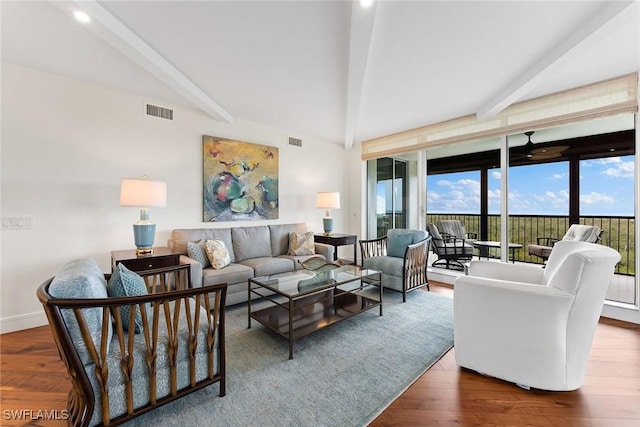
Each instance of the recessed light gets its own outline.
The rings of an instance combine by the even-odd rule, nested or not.
[[[365,8],[367,8],[371,6],[373,2],[373,0],[360,0],[360,5]]]
[[[88,14],[83,11],[77,10],[73,12],[74,18],[83,23],[87,23],[90,22],[91,19]]]

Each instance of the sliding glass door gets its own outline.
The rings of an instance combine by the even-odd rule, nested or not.
[[[395,228],[407,228],[409,183],[409,161],[390,158],[375,159],[368,162],[368,170],[370,183],[369,188],[368,237],[381,237],[386,235],[388,229]],[[376,203],[371,203],[372,199]]]

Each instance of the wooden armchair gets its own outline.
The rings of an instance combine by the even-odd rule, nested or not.
[[[429,289],[427,274],[427,262],[432,238],[423,230],[412,230],[390,229],[385,237],[367,240],[359,240],[362,258],[362,267],[382,271],[382,286],[402,293],[403,302],[406,302],[406,293],[415,289],[425,286]]]
[[[225,312],[226,284],[190,289],[190,270],[188,265],[178,266],[140,272],[148,291],[146,295],[116,297],[107,297],[106,282],[111,278],[111,274],[103,275],[94,260],[84,259],[68,263],[56,277],[49,279],[38,288],[37,295],[44,308],[61,358],[67,368],[72,384],[68,400],[69,424],[74,426],[101,425],[117,425],[211,384],[219,382],[219,396],[225,396]],[[134,333],[134,325],[142,327]]]

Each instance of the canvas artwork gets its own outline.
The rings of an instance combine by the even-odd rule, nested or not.
[[[278,219],[278,148],[269,146],[203,135],[203,168],[204,222],[274,219]]]

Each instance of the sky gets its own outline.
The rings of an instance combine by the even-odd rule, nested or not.
[[[580,215],[634,216],[634,155],[593,160],[580,161]],[[568,162],[551,163],[510,168],[509,185],[509,213],[513,215],[568,215],[569,193]],[[434,175],[427,176],[427,209],[429,213],[457,213],[480,214],[480,171],[468,172]],[[489,214],[498,214],[500,210],[500,169],[489,171]]]

